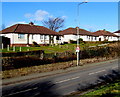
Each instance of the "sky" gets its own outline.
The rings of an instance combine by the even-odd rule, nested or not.
[[[78,26],[83,29],[94,32],[94,31],[101,30],[105,29],[109,31],[114,32],[118,30],[118,2],[90,2],[82,4],[79,7],[79,16],[78,18],[77,7],[80,2],[2,2],[2,19],[1,17],[2,25],[3,23],[6,27],[19,23],[28,23],[31,21],[32,21],[37,25],[43,26],[43,23],[42,25],[41,21],[46,20],[50,17],[56,18],[54,17],[60,17],[64,19],[65,20],[64,27],[60,29],[61,31],[70,27],[74,27]],[[79,21],[79,25],[78,23]]]
[[[83,0],[0,0],[3,2],[81,2],[85,0]],[[89,0],[87,1],[94,2],[118,2],[120,0]]]

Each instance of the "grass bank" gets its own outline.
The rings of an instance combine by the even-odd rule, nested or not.
[[[33,47],[16,47],[15,46],[15,51],[13,51],[14,48],[12,47],[9,48],[9,51],[6,49],[8,48],[2,49],[4,50],[0,49],[0,52],[19,52],[21,51],[19,50],[23,51],[27,51],[30,50],[28,51],[39,50],[44,50],[46,54],[47,53],[51,53],[60,52],[71,51],[75,51],[76,47],[76,44],[63,44],[65,45],[61,45],[47,46]],[[102,44],[100,43],[81,43],[80,46],[81,49],[86,48],[84,47],[95,46]]]
[[[120,97],[120,80],[118,80],[110,84],[106,85],[104,85],[91,92],[85,94],[81,96],[78,97],[87,97],[88,96],[93,97],[97,97],[95,96],[100,97]]]

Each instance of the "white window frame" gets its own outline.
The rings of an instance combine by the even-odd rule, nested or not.
[[[44,39],[44,35],[40,35],[40,39],[43,40]]]
[[[25,39],[25,34],[18,34],[18,39]]]

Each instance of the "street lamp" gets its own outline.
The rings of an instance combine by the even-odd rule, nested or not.
[[[83,4],[88,2],[86,1],[79,3],[77,7],[77,11],[78,21],[77,34],[77,46],[76,50],[77,54],[77,66],[79,66],[79,49],[80,51],[79,44],[79,7],[82,3]]]

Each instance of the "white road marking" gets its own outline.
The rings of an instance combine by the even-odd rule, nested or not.
[[[72,78],[60,81],[54,83],[61,83],[71,80],[78,79],[80,77],[75,77],[73,78]]]
[[[115,69],[119,67],[117,65],[116,67],[112,67],[112,69]]]
[[[3,96],[3,97],[10,96],[21,93],[27,92],[33,90],[38,89],[38,87],[36,87],[34,88],[25,90],[13,93]]]
[[[100,83],[102,82],[97,82]]]
[[[3,96],[3,97],[10,96],[21,93],[27,92],[33,90],[38,89],[38,87],[36,87],[34,88],[25,90],[13,93]],[[71,80],[73,80],[78,78],[80,77],[76,77],[72,78],[69,79],[65,80],[63,80],[55,83],[60,83],[65,82]]]
[[[105,69],[100,71],[90,73],[87,75],[90,75],[98,73],[105,71]]]

